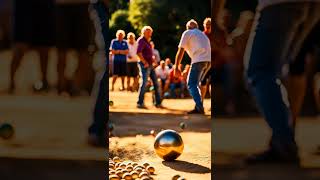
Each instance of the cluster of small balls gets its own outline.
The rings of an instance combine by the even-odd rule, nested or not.
[[[148,163],[146,162],[142,164],[136,163],[138,162],[128,161],[121,161],[119,157],[114,157],[113,159],[109,158],[109,180],[152,180],[154,179],[150,176],[155,174],[155,168]]]

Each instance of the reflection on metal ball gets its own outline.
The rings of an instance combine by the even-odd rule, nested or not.
[[[184,144],[182,139],[181,137],[176,131],[172,130],[166,130],[159,132],[155,138],[154,147],[155,151],[158,156],[166,161],[172,161],[179,157],[182,153],[184,148]]]

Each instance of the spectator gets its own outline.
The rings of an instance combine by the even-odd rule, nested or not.
[[[127,66],[126,62],[127,60],[127,56],[129,52],[128,45],[126,41],[124,40],[125,34],[126,33],[122,30],[118,30],[116,33],[116,39],[113,39],[110,46],[110,50],[114,56],[113,59],[113,73],[112,86],[111,91],[114,91],[114,86],[116,82],[118,75],[121,79],[122,87],[120,88],[120,92],[121,91],[125,90],[124,82],[126,74]]]
[[[164,93],[166,92],[167,88],[165,88],[166,82],[168,78],[169,74],[169,70],[168,65],[167,67],[165,63],[162,59],[160,62],[160,65],[155,69],[157,77],[158,78],[161,89],[161,94],[163,98]]]
[[[155,50],[155,45],[153,41],[150,42],[150,43],[152,47],[153,53],[153,55],[158,65],[160,63],[160,59],[161,60],[159,51],[156,49]]]
[[[173,65],[170,58],[166,58],[165,60],[166,66],[170,67],[168,68],[171,69],[172,69]]]
[[[170,90],[170,97],[173,98],[181,97],[182,99],[184,96],[184,88],[183,77],[181,73],[179,76],[175,76],[174,74],[174,70],[175,66],[174,64],[173,67],[170,71],[169,73],[169,77],[166,83]],[[179,69],[181,72],[181,65]],[[178,90],[178,94],[177,92]]]
[[[152,48],[150,42],[153,31],[153,29],[149,26],[143,26],[141,36],[138,40],[138,48],[137,53],[139,57],[139,65],[140,73],[142,77],[142,82],[139,89],[139,98],[137,103],[137,107],[140,108],[147,108],[144,104],[144,98],[145,90],[147,83],[149,75],[153,83],[155,91],[155,105],[158,109],[162,107],[161,102],[159,87],[157,80],[156,74],[154,68],[157,64],[155,60],[152,56],[153,56]]]
[[[138,84],[138,66],[137,64],[138,60],[137,51],[138,45],[135,39],[135,34],[131,32],[129,33],[128,33],[127,37],[129,52],[127,58],[127,76],[128,74],[127,81],[127,90],[129,91],[133,91],[137,90]],[[131,82],[131,78],[133,78],[133,83],[131,86],[130,80]]]

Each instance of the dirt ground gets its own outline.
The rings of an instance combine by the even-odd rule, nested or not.
[[[170,179],[175,175],[179,174],[187,179],[207,180],[211,179],[211,124],[212,122],[209,109],[210,107],[210,99],[206,99],[204,104],[206,108],[206,115],[188,115],[185,113],[194,107],[193,99],[165,99],[163,102],[164,109],[157,109],[152,104],[152,100],[151,93],[147,93],[145,97],[145,103],[148,108],[143,110],[135,108],[138,93],[113,91],[109,93],[110,100],[114,101],[114,105],[110,107],[110,120],[114,127],[113,135],[116,136],[109,139],[110,145],[109,147],[110,157],[117,156],[124,160],[131,160],[139,162],[148,162],[156,168],[156,174],[153,179],[165,180]],[[171,162],[164,161],[155,154],[153,146],[154,142],[154,137],[149,134],[152,129],[158,132],[164,129],[172,129],[179,132],[184,142],[184,151],[177,161]],[[178,125],[182,122],[186,124],[186,128],[184,130]]]

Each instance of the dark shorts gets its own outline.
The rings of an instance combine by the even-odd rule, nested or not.
[[[60,4],[56,5],[56,44],[57,48],[65,49],[69,49],[71,48],[79,50],[86,49],[88,48],[91,38],[93,35],[93,25],[89,18],[88,7],[88,3],[83,3],[81,4]]]
[[[137,62],[128,62],[127,65],[127,76],[132,77],[137,77],[139,73],[138,65]]]
[[[127,71],[127,65],[126,60],[114,60],[113,63],[113,75],[124,76],[128,75],[127,74],[126,69]]]
[[[210,84],[211,84],[211,77],[213,72],[211,67],[210,70],[209,70],[201,81],[201,86],[205,86],[207,83]]]
[[[15,42],[26,43],[33,46],[53,46],[54,44],[55,25],[54,22],[54,0],[27,0],[29,1],[23,0],[15,0],[13,8],[13,41]]]
[[[290,74],[293,75],[300,75],[304,73],[305,71],[305,63],[306,65],[305,58],[307,54],[308,53],[312,53],[316,58],[316,69],[319,73],[320,71],[320,33],[319,35],[320,27],[320,23],[318,23],[311,32],[308,36],[303,45],[300,51],[295,60],[291,63],[290,64]]]

